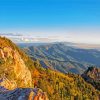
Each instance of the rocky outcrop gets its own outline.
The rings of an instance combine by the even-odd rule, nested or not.
[[[0,79],[0,86],[2,86],[8,89],[13,89],[17,87],[17,85],[15,81],[9,80],[5,77],[4,77]]]
[[[93,85],[96,89],[100,90],[100,68],[93,67],[89,67],[82,75],[82,76],[86,82],[87,82]]]
[[[3,90],[0,94],[0,98],[3,98],[1,99],[0,100],[48,100],[48,98],[46,94],[47,93],[45,93],[39,89],[37,88],[32,89],[34,88],[16,88],[18,89],[10,90],[6,90],[6,88],[4,92]]]
[[[20,85],[17,86],[24,87],[31,86],[31,80],[32,82],[31,74],[27,67],[26,67],[25,63],[17,50],[14,50],[10,47],[2,47],[4,48],[0,48],[0,60],[1,58],[3,62],[4,60],[4,64],[1,66],[4,66],[3,72],[4,70],[4,75],[2,77],[10,76],[10,74],[14,76],[13,77],[12,79],[14,80],[10,80],[10,83],[15,83],[16,81],[16,80],[20,82]],[[7,81],[8,81],[7,77],[6,80]],[[7,89],[7,86],[6,87]]]

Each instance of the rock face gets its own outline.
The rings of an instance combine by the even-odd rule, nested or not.
[[[5,77],[4,77],[0,79],[0,86],[3,86],[8,89],[13,89],[17,87],[17,85],[15,81],[9,80]]]
[[[85,80],[86,81],[91,84],[97,89],[100,90],[100,69],[95,67],[89,67],[82,75],[82,76]]]
[[[0,82],[0,84],[4,86],[9,89],[12,89],[16,87],[25,87],[29,86],[27,87],[31,86],[32,78],[31,79],[31,74],[27,67],[26,66],[24,61],[18,51],[14,48],[11,47],[13,46],[7,46],[6,44],[6,46],[2,44],[4,40],[0,39],[0,44],[1,42],[0,47],[0,66],[1,74],[0,74],[2,82]],[[9,87],[10,86],[12,87]]]
[[[46,94],[47,93],[42,92],[40,89],[36,88],[32,89],[34,88],[16,88],[18,89],[10,90],[12,91],[8,90],[4,89],[6,90],[0,93],[0,100],[44,100],[48,100],[48,98]],[[1,98],[2,98],[3,99],[1,99]]]

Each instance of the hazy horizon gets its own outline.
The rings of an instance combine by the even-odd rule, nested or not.
[[[0,0],[0,35],[5,36],[16,42],[20,43],[21,42],[27,43],[34,42],[69,42],[76,43],[95,44],[100,44],[100,38],[99,40],[100,34],[100,1],[98,0],[52,0],[6,0]]]

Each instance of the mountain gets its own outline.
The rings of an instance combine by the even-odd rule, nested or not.
[[[93,49],[100,50],[100,44],[92,44],[80,43],[66,42],[56,42],[46,43],[48,42],[44,43],[32,42],[34,43],[17,43],[17,45],[23,48],[24,47],[35,46],[39,46],[43,45],[41,46],[46,45],[53,44],[62,43],[68,46],[76,48],[85,49]]]
[[[93,44],[81,43],[73,43],[67,42],[63,42],[63,43],[68,45],[69,46],[78,48],[85,49],[93,49],[100,50],[100,44]]]
[[[97,89],[100,90],[100,68],[93,67],[89,67],[82,75],[82,76],[85,80],[86,81],[91,84]]]
[[[32,80],[30,71],[29,70],[26,66],[26,65],[28,61],[28,57],[27,57],[21,52],[20,51],[17,47],[16,45],[15,45],[9,40],[5,38],[0,38],[0,68],[1,66],[0,73],[0,77],[3,78],[5,77],[5,81],[8,80],[9,82],[9,79],[11,83],[12,83],[14,84],[10,86],[12,87],[8,87],[7,85],[7,88],[12,88],[10,89],[17,87],[25,87],[33,85],[31,84]]]
[[[75,73],[82,74],[84,71],[85,70],[90,66],[94,66],[94,65],[99,67],[100,65],[100,51],[93,49],[83,49],[77,48],[72,46],[72,47],[67,45],[66,43],[56,43],[52,44],[48,44],[46,45],[34,46],[24,47],[23,51],[24,50],[32,59],[39,59],[40,61],[40,62],[44,68],[50,68],[54,70],[57,70],[64,73],[70,72]]]
[[[80,75],[68,73],[65,74],[48,68],[45,69],[40,63],[38,59],[36,60],[32,60],[18,47],[11,41],[6,38],[2,37],[0,37],[0,100],[49,100],[47,99],[52,100],[99,100],[100,91],[96,90],[91,84],[86,83],[82,77]]]
[[[46,45],[50,43],[18,43],[15,45],[17,45],[22,48],[31,46],[35,45],[34,46]]]
[[[38,96],[39,93],[42,96],[43,91],[39,92],[38,93],[38,89],[37,87],[37,91],[35,94],[34,90],[36,88],[33,88],[34,86],[32,83],[32,77],[31,73],[29,69],[29,66],[31,69],[31,66],[34,71],[35,69],[34,62],[27,56],[22,52],[21,51],[14,43],[6,38],[4,38],[0,37],[0,87],[1,85],[0,90],[0,98],[4,98],[4,100],[28,100],[29,97],[31,92],[33,93],[33,97],[31,98]],[[28,98],[26,99],[18,99],[24,96]],[[32,88],[34,89],[32,90],[31,88]],[[23,89],[24,88],[26,89]]]

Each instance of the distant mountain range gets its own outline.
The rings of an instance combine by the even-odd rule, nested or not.
[[[100,50],[100,44],[89,44],[83,43],[79,43],[65,42],[52,42],[50,43],[46,42],[42,43],[44,42],[37,43],[39,42],[35,42],[31,43],[17,43],[18,46],[23,47],[36,46],[46,45],[49,44],[47,45],[52,44],[59,44],[57,43],[61,44],[60,43],[67,45],[65,46],[77,47],[75,48],[86,49],[93,49]]]
[[[95,66],[100,67],[100,51],[96,49],[91,49],[87,48],[85,49],[77,47],[79,46],[74,46],[76,45],[72,43],[68,43],[64,42],[66,43],[56,43],[46,44],[32,45],[32,44],[28,46],[27,44],[25,47],[25,44],[23,45],[20,44],[20,48],[21,46],[25,52],[33,59],[39,59],[40,61],[40,62],[44,68],[50,68],[54,70],[57,70],[64,73],[70,72],[75,73],[81,74],[85,70],[89,67],[91,66]]]

